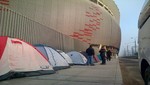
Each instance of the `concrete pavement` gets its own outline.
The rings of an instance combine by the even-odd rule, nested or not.
[[[95,64],[95,66],[78,66],[80,65],[71,66],[71,68],[60,70],[58,71],[54,74],[38,76],[29,77],[13,79],[9,80],[2,81],[1,80],[0,85],[123,85],[122,77],[120,68],[119,61],[118,59],[113,59],[110,61],[106,63],[108,64],[104,65],[101,65],[98,63]]]

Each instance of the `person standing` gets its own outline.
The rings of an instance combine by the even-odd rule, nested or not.
[[[86,49],[87,57],[87,65],[94,65],[92,61],[92,57],[95,55],[94,48],[93,50],[92,45],[90,45],[89,48]]]
[[[110,49],[108,49],[107,54],[107,58],[110,62],[111,58],[112,53]]]
[[[102,59],[102,64],[101,62],[102,66],[104,64],[106,64],[106,56],[107,58],[106,53],[106,46],[102,46],[102,47],[99,52]]]

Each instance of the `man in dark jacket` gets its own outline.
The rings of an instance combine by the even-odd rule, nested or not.
[[[90,45],[89,48],[86,49],[87,57],[87,64],[90,65],[94,65],[92,61],[92,57],[93,57],[95,53],[93,47],[92,49],[92,45]]]
[[[111,58],[112,53],[110,49],[108,49],[107,54],[107,62],[109,60],[110,62]]]

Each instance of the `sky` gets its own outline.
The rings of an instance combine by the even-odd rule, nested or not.
[[[120,20],[121,36],[121,46],[119,54],[119,56],[129,55],[125,52],[127,52],[127,46],[130,51],[131,47],[133,47],[134,49],[135,43],[134,44],[135,40],[137,43],[138,35],[138,20],[140,13],[140,12],[142,9],[143,5],[145,1],[146,0],[114,0],[118,7],[120,12]]]

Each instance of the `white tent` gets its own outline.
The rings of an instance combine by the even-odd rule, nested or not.
[[[87,63],[87,60],[85,56],[80,53],[76,51],[72,51],[67,53],[72,60],[73,64],[82,64],[80,65],[85,64]]]
[[[54,49],[50,47],[42,45],[35,45],[36,48],[46,56],[49,61],[49,63],[53,66],[54,70],[57,70],[66,68],[71,67],[69,65],[63,56],[58,52]]]
[[[0,37],[0,80],[1,80],[14,77],[18,77],[34,75],[45,74],[50,73],[54,73],[54,71],[51,65],[49,64],[47,59],[39,52],[32,46],[29,44],[21,40],[13,38],[4,37]]]
[[[72,65],[73,63],[71,58],[64,52],[60,50],[57,50],[65,59],[68,63],[68,64]]]

